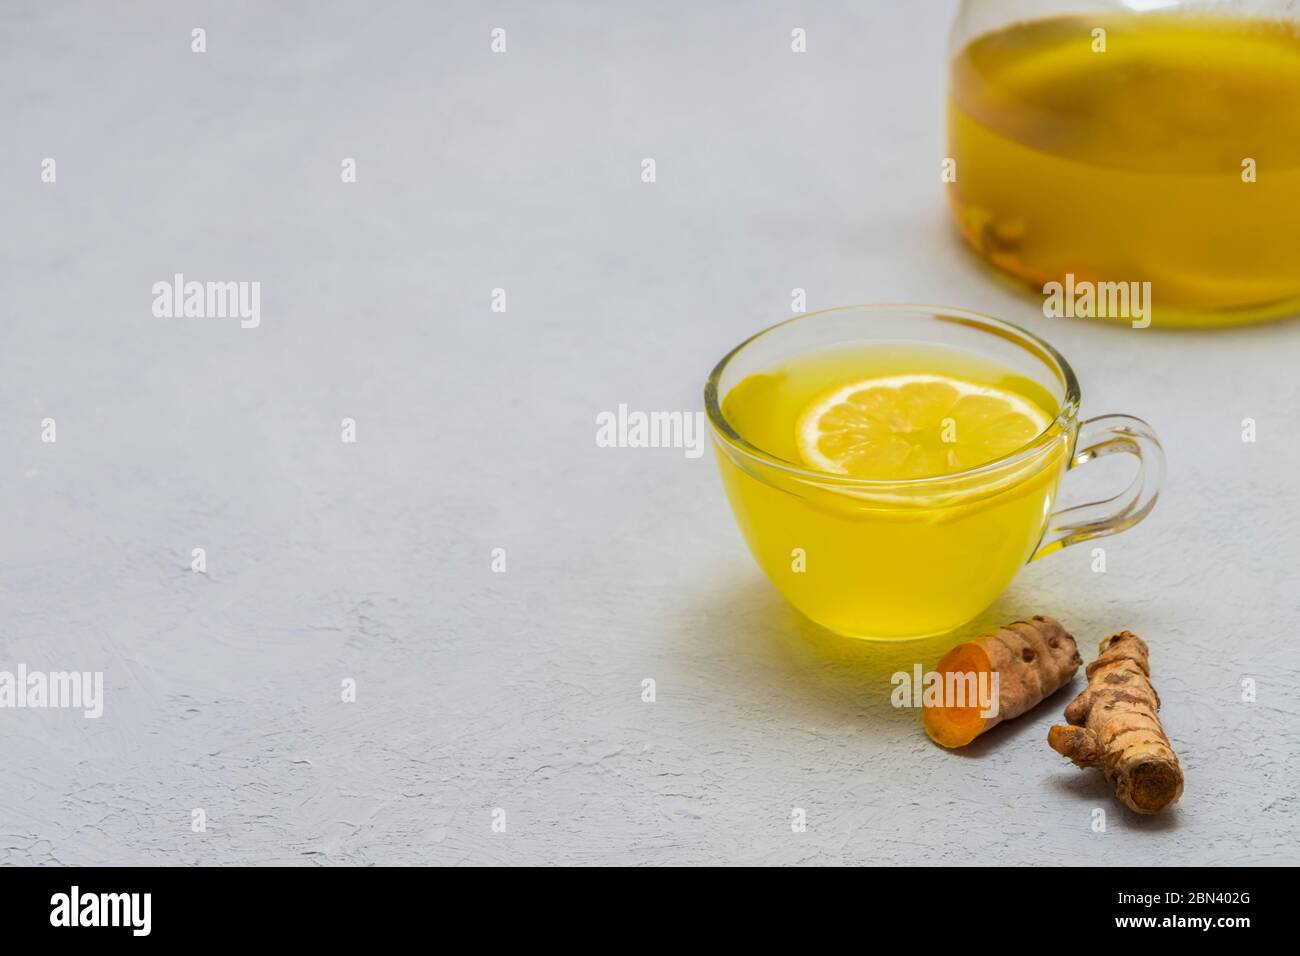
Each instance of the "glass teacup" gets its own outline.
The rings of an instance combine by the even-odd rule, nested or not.
[[[705,400],[723,483],[739,526],[758,563],[784,596],[810,619],[841,635],[878,640],[912,639],[946,633],[973,619],[996,599],[1023,564],[1074,543],[1122,531],[1138,523],[1154,506],[1164,473],[1164,454],[1152,430],[1141,420],[1120,414],[1079,421],[1080,389],[1071,367],[1050,345],[1025,330],[993,318],[953,309],[915,306],[853,306],[804,315],[769,328],[736,347],[716,365],[705,387]],[[735,388],[743,381],[783,396],[799,394],[800,376],[789,373],[793,361],[801,368],[836,368],[837,355],[884,357],[872,374],[888,373],[891,357],[913,354],[967,356],[1043,406],[1041,431],[1009,452],[978,466],[926,477],[895,480],[831,473],[810,465],[783,445],[784,424],[766,408],[746,409]],[[1052,512],[1061,476],[1068,470],[1097,457],[1122,452],[1136,456],[1140,468],[1129,488],[1111,499]]]

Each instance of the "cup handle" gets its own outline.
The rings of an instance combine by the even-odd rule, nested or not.
[[[1080,426],[1069,468],[1073,469],[1096,458],[1119,453],[1133,454],[1139,461],[1138,471],[1130,486],[1118,495],[1101,501],[1078,505],[1053,513],[1038,548],[1029,560],[1035,560],[1079,542],[1118,533],[1138,524],[1154,507],[1165,476],[1165,460],[1163,450],[1153,430],[1141,419],[1125,415],[1107,415],[1085,421]]]

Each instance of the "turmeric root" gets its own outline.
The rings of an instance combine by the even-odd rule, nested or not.
[[[956,646],[941,659],[935,669],[943,680],[942,702],[935,706],[925,705],[922,722],[931,739],[948,748],[962,747],[999,723],[1021,715],[1070,681],[1082,662],[1073,638],[1056,619],[1037,615],[1030,620],[1016,622],[973,641]],[[973,692],[982,686],[992,689],[991,675],[997,674],[997,708],[981,708]],[[951,691],[965,680],[965,692],[955,696]]]
[[[1140,637],[1125,630],[1101,641],[1099,658],[1087,666],[1088,685],[1064,711],[1070,726],[1056,725],[1049,732],[1049,745],[1080,767],[1100,767],[1118,798],[1134,811],[1148,814],[1157,812],[1176,801],[1183,791],[1183,771],[1158,718],[1160,701],[1149,679],[1148,647]]]

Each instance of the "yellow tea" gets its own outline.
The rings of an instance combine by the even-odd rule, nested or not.
[[[1072,433],[1057,422],[1058,402],[1041,384],[970,351],[934,344],[884,341],[812,351],[741,379],[721,399],[721,415],[731,429],[776,462],[749,460],[718,450],[722,479],[741,529],[758,562],[787,598],[810,618],[838,633],[873,638],[917,637],[946,632],[971,619],[987,607],[1033,553],[1046,527],[1060,476],[1067,467]],[[1056,435],[1028,456],[1016,454],[1048,431]]]
[[[949,141],[957,172],[950,194],[957,222],[966,240],[994,264],[1041,289],[1047,282],[1149,283],[1155,324],[1210,324],[1261,318],[1296,311],[1300,295],[1300,26],[1273,20],[1169,14],[1099,14],[1022,22],[977,38],[958,53],[952,66],[949,102]]]

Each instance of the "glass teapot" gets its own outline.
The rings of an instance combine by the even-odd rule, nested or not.
[[[1069,314],[1137,323],[1143,314],[1157,325],[1219,325],[1300,313],[1300,4],[1294,0],[1080,0],[963,0],[951,35],[948,110],[949,198],[961,234],[986,260],[1044,294],[1047,307]]]

